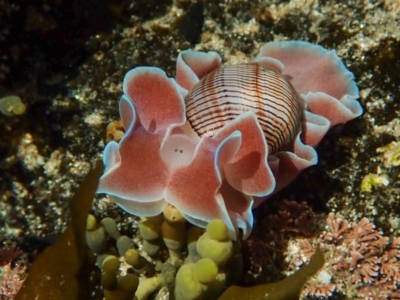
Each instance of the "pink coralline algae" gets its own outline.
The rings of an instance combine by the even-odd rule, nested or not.
[[[232,67],[222,67],[220,56],[215,52],[182,51],[177,58],[176,79],[168,78],[162,70],[152,67],[138,67],[127,73],[123,83],[123,95],[119,104],[122,123],[126,131],[119,143],[109,142],[104,151],[105,172],[100,181],[98,193],[105,193],[123,209],[137,216],[152,216],[160,214],[168,203],[176,207],[193,224],[203,227],[211,220],[218,218],[226,223],[233,239],[237,228],[242,228],[245,238],[250,234],[253,223],[252,209],[269,196],[286,186],[304,169],[317,163],[315,148],[331,126],[348,121],[362,114],[361,105],[356,101],[359,92],[351,74],[334,51],[329,51],[320,46],[298,41],[267,43],[251,63]]]
[[[319,297],[323,299],[329,299],[334,293],[346,295],[350,299],[362,298],[367,299],[400,299],[399,289],[400,279],[400,237],[390,239],[384,236],[381,231],[376,230],[374,225],[365,218],[355,223],[351,223],[331,213],[327,219],[327,229],[319,237],[300,240],[293,249],[298,249],[298,253],[291,253],[288,259],[291,264],[300,265],[309,260],[318,245],[321,248],[326,258],[326,263],[317,276],[308,283],[302,295]]]
[[[305,202],[300,203],[293,201],[284,200],[272,205],[261,208],[263,217],[258,223],[249,238],[242,242],[242,248],[244,269],[242,281],[249,285],[254,285],[263,282],[270,282],[282,277],[281,270],[286,267],[281,263],[284,261],[288,241],[294,236],[305,236],[309,237],[314,235],[317,228],[316,224],[319,220],[315,220],[317,216],[310,206]],[[276,207],[277,203],[279,207],[279,211],[272,211],[272,207]],[[310,258],[315,252],[315,248],[311,248],[312,252],[309,256]],[[298,260],[297,256],[294,260]]]
[[[0,299],[14,299],[14,298],[21,287],[25,279],[27,274],[27,270],[26,263],[21,257],[23,253],[18,247],[14,245],[9,246],[0,249]]]

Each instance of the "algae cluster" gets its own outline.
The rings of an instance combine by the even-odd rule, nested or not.
[[[26,107],[22,102],[21,98],[15,95],[11,95],[0,98],[0,110],[3,114],[8,116],[19,115],[24,114],[26,110]]]
[[[95,222],[93,216],[89,214],[87,222],[86,240],[90,249],[97,254],[97,264],[102,270],[101,284],[104,290],[105,299],[132,299],[135,295],[135,299],[142,300],[146,299],[153,293],[163,288],[169,291],[170,297],[179,300],[191,300],[203,298],[216,299],[225,287],[227,275],[241,265],[233,262],[238,258],[232,254],[238,249],[230,239],[226,225],[220,220],[214,220],[209,223],[205,231],[197,227],[188,224],[175,207],[167,206],[162,215],[141,219],[140,226],[141,248],[128,237],[119,233],[115,221],[109,218],[102,219],[100,223]],[[112,248],[106,246],[115,242],[118,253],[113,252]],[[126,282],[131,282],[129,290]],[[169,250],[167,254],[164,249]]]
[[[170,299],[181,300],[212,299],[230,300],[241,299],[289,299],[298,299],[304,285],[324,264],[324,258],[322,253],[318,248],[309,263],[301,267],[298,271],[279,282],[248,287],[229,286],[236,282],[241,271],[241,265],[240,242],[230,240],[227,226],[220,220],[212,220],[204,230],[194,226],[189,227],[177,209],[169,205],[160,216],[142,218],[139,226],[142,245],[141,250],[129,237],[119,234],[116,222],[109,218],[104,218],[98,225],[92,215],[88,215],[86,238],[89,248],[97,254],[97,264],[102,270],[101,282],[106,300],[124,299],[129,300],[144,300],[156,296],[150,296],[163,288],[168,291]],[[109,238],[115,240],[118,254],[109,254],[109,250],[106,245]],[[226,292],[219,296],[227,286]],[[167,257],[163,248],[168,250]]]

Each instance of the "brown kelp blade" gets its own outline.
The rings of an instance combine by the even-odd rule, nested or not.
[[[252,287],[247,287],[231,286],[220,296],[218,300],[239,300],[243,299],[252,300],[298,300],[303,286],[324,264],[325,260],[322,252],[318,247],[315,253],[311,258],[309,263],[301,267],[298,271],[284,279],[276,283],[265,284]]]
[[[63,300],[74,300],[89,299],[88,283],[88,268],[84,267],[87,262],[87,248],[85,238],[86,224],[87,216],[90,210],[95,192],[97,188],[99,178],[103,172],[103,167],[101,162],[97,162],[95,167],[88,173],[78,188],[70,204],[70,208],[71,220],[65,231],[55,243],[47,248],[36,258],[22,287],[15,298],[15,300],[28,300],[37,299],[48,300],[52,299]]]

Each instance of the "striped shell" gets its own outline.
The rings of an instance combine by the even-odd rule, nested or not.
[[[188,94],[185,98],[187,117],[191,125],[200,137],[204,136],[212,136],[214,132],[244,112],[250,110],[254,111],[263,130],[269,147],[269,153],[278,152],[293,141],[300,130],[303,108],[301,100],[294,88],[284,76],[275,70],[269,69],[254,63],[250,63],[222,67],[205,76]]]

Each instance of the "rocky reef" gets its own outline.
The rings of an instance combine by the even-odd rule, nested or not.
[[[381,242],[374,251],[375,255],[392,262],[391,268],[398,270],[398,242],[400,223],[399,179],[400,99],[400,33],[398,29],[400,6],[396,0],[373,2],[360,0],[341,3],[334,1],[197,1],[85,1],[50,1],[45,4],[6,0],[0,4],[0,44],[0,98],[17,95],[18,109],[10,115],[1,113],[0,125],[3,130],[0,145],[1,160],[0,247],[7,250],[11,242],[28,256],[27,267],[31,265],[37,252],[46,251],[68,228],[68,222],[72,215],[69,204],[78,186],[94,161],[100,158],[107,141],[122,137],[123,131],[119,119],[117,103],[122,93],[122,78],[127,71],[137,66],[156,66],[166,70],[168,76],[174,77],[176,58],[180,51],[189,48],[204,51],[217,51],[225,63],[234,64],[248,61],[255,56],[261,46],[269,41],[304,40],[335,50],[355,76],[360,92],[364,115],[347,124],[335,127],[318,146],[319,164],[306,170],[286,188],[254,210],[255,224],[252,235],[242,245],[243,269],[231,283],[246,286],[273,283],[293,274],[312,257],[304,238],[313,246],[323,241],[322,253],[329,255],[333,243],[349,246],[347,240],[324,239],[332,232],[332,222],[346,221],[349,226],[341,234],[348,239],[355,228],[361,228]],[[105,237],[94,252],[134,260],[125,268],[155,268],[156,262],[135,252],[119,254],[118,241],[122,236],[129,247],[157,249],[152,240],[144,237],[143,227],[146,221],[127,214],[105,196],[95,196],[91,210],[93,230]],[[178,269],[191,274],[203,264],[215,272],[215,265],[209,260],[195,260],[184,264],[185,268],[176,268],[171,261],[180,261],[191,249],[190,243],[157,237],[165,268],[134,273],[139,278],[161,273],[164,280],[150,297],[165,297],[169,293],[168,274],[180,276]],[[111,259],[111,271],[102,278],[105,269],[92,257],[90,261],[93,299],[101,299],[108,287],[120,289],[119,276],[126,276],[120,264],[117,270]],[[345,289],[311,290],[318,277],[307,284],[302,297],[323,297],[331,299],[349,299],[353,296]],[[369,270],[370,282],[362,279],[358,282],[367,297],[378,290],[373,288],[385,275],[382,264],[376,264]],[[162,227],[172,237],[184,226],[167,224]],[[0,258],[0,277],[16,259],[2,263]],[[366,262],[369,252],[360,251],[354,262]],[[331,276],[323,277],[327,284],[336,284],[329,269],[322,268]],[[198,277],[206,281],[211,279],[200,272]],[[103,225],[109,217],[114,225]],[[7,111],[15,106],[7,102]],[[349,279],[354,273],[347,268]],[[0,294],[6,289],[0,285]],[[134,284],[137,279],[127,278]]]

